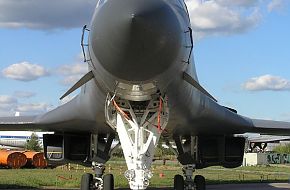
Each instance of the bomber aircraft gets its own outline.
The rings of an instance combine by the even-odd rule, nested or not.
[[[237,167],[242,164],[245,144],[245,138],[233,135],[248,132],[253,132],[265,134],[290,134],[290,123],[252,119],[240,115],[233,109],[219,105],[216,99],[199,84],[195,68],[193,53],[193,36],[186,4],[181,0],[99,0],[89,28],[84,27],[84,33],[88,33],[88,42],[82,44],[85,60],[90,71],[80,79],[61,99],[80,87],[80,93],[71,101],[44,114],[33,116],[5,117],[0,118],[0,130],[34,130],[53,131],[55,134],[44,134],[43,139],[44,152],[49,161],[61,163],[69,162],[92,166],[96,174],[83,174],[81,182],[81,189],[101,189],[110,190],[114,188],[114,179],[112,174],[104,174],[105,164],[114,150],[111,145],[114,139],[118,138],[124,154],[128,170],[124,174],[128,181],[130,188],[136,190],[146,189],[152,176],[150,169],[155,149],[161,137],[169,146],[175,141],[176,148],[172,148],[183,168],[184,176],[178,174],[174,178],[174,190],[188,189],[205,190],[205,178],[199,175],[193,176],[194,170],[212,166],[223,166],[229,168]]]

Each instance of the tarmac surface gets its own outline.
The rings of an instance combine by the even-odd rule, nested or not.
[[[211,185],[207,186],[207,190],[286,190],[286,189],[290,190],[290,184],[286,183],[260,183],[258,184],[234,184],[216,185]]]
[[[287,190],[285,189],[290,190],[290,183],[259,183],[255,184],[232,184],[214,185],[207,185],[206,190]],[[173,190],[173,188],[148,188],[148,190]],[[117,190],[128,190],[130,189],[125,189],[122,188]]]
[[[290,190],[290,183],[257,183],[255,184],[231,184],[211,185],[207,185],[206,190]],[[40,190],[79,190],[74,188],[69,189],[63,188],[44,188]],[[173,190],[173,188],[171,187],[162,187],[158,188],[149,188],[146,190]],[[20,187],[16,189],[14,188],[1,188],[1,186],[0,185],[0,189],[19,190],[33,190],[33,188],[27,188],[23,187],[23,188]],[[127,188],[118,188],[120,189],[115,189],[118,190],[130,190]]]

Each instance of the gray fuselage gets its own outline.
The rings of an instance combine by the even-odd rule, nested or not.
[[[143,101],[149,99],[151,94],[159,90],[168,96],[170,115],[167,130],[170,134],[229,134],[242,133],[250,130],[251,121],[223,107],[185,81],[182,76],[184,72],[188,73],[194,80],[198,81],[195,69],[192,47],[192,41],[190,21],[186,6],[183,1],[147,0],[130,0],[118,1],[109,0],[100,1],[95,11],[91,24],[91,28],[89,36],[89,45],[87,53],[90,59],[88,63],[89,69],[93,71],[95,78],[83,86],[80,94],[70,102],[58,108],[61,113],[56,112],[48,113],[39,118],[39,122],[44,124],[52,120],[61,122],[63,120],[83,120],[82,126],[78,129],[63,126],[61,130],[100,131],[111,131],[110,127],[106,124],[104,111],[106,95],[110,93],[132,101]],[[69,109],[71,112],[60,111]]]

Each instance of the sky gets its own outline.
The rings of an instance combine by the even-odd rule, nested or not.
[[[290,0],[185,0],[190,14],[195,43],[194,52],[196,67],[200,82],[221,104],[236,109],[238,113],[249,117],[256,118],[290,121]],[[17,111],[22,115],[30,115],[43,113],[56,107],[63,103],[59,101],[59,97],[79,79],[87,70],[86,65],[83,61],[80,43],[83,25],[89,24],[96,4],[96,0],[53,0],[49,1],[43,0],[0,0],[0,116],[13,116]]]

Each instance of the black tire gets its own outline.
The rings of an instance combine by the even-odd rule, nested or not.
[[[114,190],[114,178],[112,174],[106,174],[105,176],[104,174],[103,181],[103,190]]]
[[[204,177],[200,175],[196,175],[194,179],[194,182],[196,186],[196,190],[206,190],[206,186],[205,179]]]
[[[92,185],[93,179],[93,175],[89,173],[86,173],[82,175],[81,182],[81,188],[79,189],[84,190],[90,190]]]
[[[174,178],[174,190],[184,190],[184,180],[183,176],[179,175],[175,175]]]

